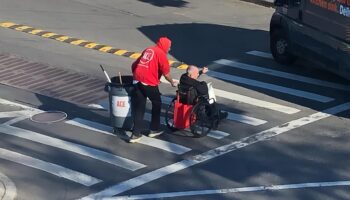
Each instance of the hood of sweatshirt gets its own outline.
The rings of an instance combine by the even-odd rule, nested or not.
[[[161,37],[157,42],[157,46],[162,49],[165,53],[168,53],[169,49],[170,51],[171,44],[171,40],[169,38],[165,37]]]

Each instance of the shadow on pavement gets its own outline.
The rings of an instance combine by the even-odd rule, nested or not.
[[[251,51],[252,49],[256,49],[268,51],[269,38],[269,34],[267,31],[257,30],[252,30],[241,28],[213,24],[191,23],[186,24],[172,24],[148,26],[144,26],[138,29],[155,43],[160,36],[168,36],[172,41],[172,45],[170,53],[172,56],[178,60],[188,64],[193,64],[201,66],[207,65],[216,60],[229,57],[237,56],[242,52]]]
[[[187,1],[179,0],[138,0],[142,2],[151,4],[158,7],[185,7],[188,3]]]

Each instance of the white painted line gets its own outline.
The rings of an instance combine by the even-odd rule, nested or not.
[[[180,155],[185,153],[191,150],[192,149],[177,144],[165,141],[159,139],[146,137],[142,137],[140,141],[138,143],[142,144],[167,151],[171,153],[176,153],[174,154]],[[99,123],[93,122],[79,118],[74,119],[66,122],[66,123],[80,127],[85,128],[99,132],[105,134],[111,135],[117,137],[117,136],[108,132],[108,130],[112,130],[112,127],[104,125]]]
[[[267,123],[267,121],[251,117],[244,115],[228,112],[228,116],[227,119],[230,120],[235,121],[246,124],[250,125],[257,126]],[[162,102],[168,105],[170,104],[173,99],[173,97],[162,96]]]
[[[233,193],[253,192],[268,191],[273,191],[293,189],[319,188],[324,187],[346,186],[350,186],[350,181],[338,181],[336,182],[325,182],[303,183],[296,184],[274,185],[262,186],[248,187],[232,188],[228,189],[206,190],[197,190],[193,191],[173,192],[168,193],[148,194],[138,195],[126,196],[122,196],[107,198],[104,200],[134,200],[157,199],[169,198],[180,197],[184,197],[204,195],[222,194]]]
[[[235,101],[252,105],[259,107],[276,111],[281,112],[287,114],[294,114],[300,111],[298,109],[273,103],[261,100],[246,96],[235,93],[233,93],[218,89],[214,89],[216,96],[228,99]],[[161,81],[164,83],[168,83],[162,76]]]
[[[16,198],[17,194],[17,189],[15,185],[12,180],[7,177],[7,176],[2,173],[0,173],[0,182],[2,182],[4,187],[4,191],[1,196],[2,197],[1,200],[14,200]]]
[[[263,82],[237,76],[227,74],[213,71],[210,71],[206,73],[209,76],[224,80],[243,84],[256,87],[265,89],[277,92],[286,94],[303,98],[307,99],[324,103],[326,103],[335,100],[332,98],[328,97],[309,92],[304,91],[285,87],[273,84]]]
[[[217,139],[221,139],[228,136],[229,135],[231,134],[222,131],[216,130],[211,130],[208,134],[207,136],[213,138]]]
[[[247,53],[247,54],[261,57],[271,59],[273,59],[273,57],[271,53],[269,53],[258,51],[250,51],[245,53]]]
[[[230,120],[237,121],[242,123],[251,125],[256,126],[257,126],[267,123],[267,121],[251,117],[250,117],[243,115],[232,113],[228,113],[228,115],[227,119]]]
[[[246,64],[234,61],[223,59],[221,60],[215,61],[215,63],[235,68],[252,71],[277,77],[283,78],[296,81],[315,85],[325,87],[331,88],[339,90],[343,90],[350,91],[350,86],[321,80],[303,76],[289,73],[275,70],[264,67]]]
[[[217,139],[221,139],[231,134],[220,131],[214,130],[213,130],[209,132],[207,136],[213,138]],[[145,120],[150,121],[151,121],[151,114],[149,113],[145,113]],[[161,117],[161,124],[162,124],[166,125],[165,118],[163,117]],[[186,131],[190,131],[189,129]]]
[[[145,167],[145,165],[130,160],[125,158],[121,157],[99,150],[89,147],[62,140],[44,135],[31,131],[15,127],[9,126],[0,126],[0,132],[6,134],[36,142],[61,149],[75,153],[95,159],[104,162],[129,170],[134,171]]]
[[[222,97],[235,101],[252,105],[263,108],[280,112],[287,114],[294,114],[300,112],[300,110],[295,108],[290,107],[274,103],[253,98],[246,96],[234,93],[228,92],[223,90],[215,89],[215,94],[218,96]]]
[[[113,129],[111,126],[109,126],[99,123],[87,120],[80,118],[74,118],[73,120],[69,120],[65,121],[65,123],[79,127],[86,129],[88,129],[94,131],[103,133],[109,135],[116,136],[112,133]]]
[[[286,132],[323,119],[350,109],[350,102],[342,104],[308,116],[295,120],[289,122],[266,130],[231,143],[208,151],[198,155],[190,157],[187,159],[158,169],[150,172],[128,180],[121,182],[102,191],[82,198],[84,200],[92,200],[102,198],[111,197],[132,189],[155,180],[168,175],[212,159],[223,155],[231,152],[274,137]]]
[[[166,151],[180,155],[185,153],[191,151],[191,149],[181,145],[169,142],[154,138],[146,137],[142,137],[140,141],[137,143],[140,143],[149,146],[164,150],[165,151]]]
[[[60,177],[64,178],[77,183],[82,184],[86,186],[90,186],[100,182],[101,180],[95,178],[82,173],[71,170],[55,164],[47,162],[28,156],[11,151],[4,149],[0,148],[0,158],[14,162],[23,165],[37,169],[54,175]]]

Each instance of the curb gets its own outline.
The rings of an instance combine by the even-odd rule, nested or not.
[[[86,48],[96,50],[101,52],[108,53],[129,58],[136,59],[140,57],[141,53],[129,51],[124,49],[120,49],[107,45],[105,45],[89,41],[82,39],[75,38],[60,34],[59,34],[52,32],[34,28],[26,25],[22,25],[11,22],[0,22],[0,27],[7,28],[26,33],[39,36],[57,41],[66,43]],[[169,63],[171,67],[181,69],[187,69],[188,65],[181,62],[170,60],[169,59]]]

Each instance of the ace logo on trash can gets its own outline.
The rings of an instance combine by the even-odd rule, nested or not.
[[[113,111],[113,115],[119,117],[127,117],[131,116],[130,103],[130,98],[128,96],[124,97],[113,96],[112,99],[112,104],[114,108]]]

